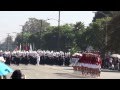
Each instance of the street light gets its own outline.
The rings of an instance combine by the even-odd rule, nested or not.
[[[60,37],[60,12],[59,10],[58,21],[58,51],[61,50],[60,47],[59,43],[60,45],[60,39],[59,41]]]
[[[60,18],[61,12],[59,10],[58,19],[58,20],[51,18],[46,20],[54,20],[58,21],[58,40],[57,44],[58,52],[60,49],[60,45],[59,47],[60,42],[59,44],[60,40],[59,41],[60,37],[60,20],[61,22]]]
[[[54,20],[58,22],[58,20],[53,18],[49,18],[45,21],[52,20]],[[63,22],[65,21],[61,20],[59,20]]]

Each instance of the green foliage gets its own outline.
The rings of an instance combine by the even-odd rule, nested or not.
[[[26,26],[26,29],[23,30],[24,32],[20,34],[16,37],[16,42],[18,42],[18,44],[23,43],[34,43],[36,48],[37,49],[58,50],[58,48],[63,51],[68,51],[70,48],[72,53],[73,53],[79,50],[87,50],[85,49],[89,46],[93,46],[96,50],[102,50],[104,49],[105,31],[106,20],[110,21],[110,18],[107,18],[97,19],[96,22],[92,22],[86,29],[84,25],[82,22],[77,22],[77,23],[73,25],[74,24],[67,24],[63,25],[58,28],[57,26],[48,26],[44,31],[40,28],[40,27],[39,20],[38,20],[34,18],[26,22],[27,24],[23,25]],[[37,27],[35,26],[39,27],[39,30],[42,30],[38,32],[36,28],[36,32],[34,27]],[[27,28],[27,25],[31,25],[29,26],[33,28]],[[32,32],[33,31],[35,32]]]
[[[98,19],[94,22],[93,22],[87,27],[85,31],[81,36],[79,39],[80,42],[79,43],[80,47],[84,49],[82,50],[86,50],[86,47],[91,46],[96,50],[101,50],[99,51],[104,52],[105,48],[105,39],[106,31],[105,33],[106,29],[106,25],[108,25],[106,23],[112,19],[110,18],[101,18],[103,19]]]
[[[11,37],[10,35],[6,37],[4,42],[0,45],[0,49],[4,51],[6,50],[10,50],[11,51],[15,48],[12,36]]]
[[[48,23],[44,20],[40,20],[35,18],[29,18],[28,22],[27,20],[24,26],[23,27],[22,31],[25,32],[35,33],[36,32],[41,32],[47,28],[50,24]]]
[[[106,35],[107,33],[108,41],[108,45],[107,47],[108,51],[116,52],[120,53],[120,41],[119,37],[120,33],[120,11],[98,11],[93,19],[93,20],[87,28],[85,28],[84,23],[80,22],[78,22],[75,24],[67,24],[63,25],[58,28],[57,26],[52,26],[44,20],[43,19],[41,24],[41,20],[36,19],[34,18],[30,18],[29,21],[27,21],[23,27],[23,33],[21,33],[17,36],[15,41],[17,44],[24,43],[30,43],[35,44],[35,48],[37,49],[54,50],[58,50],[59,47],[61,51],[66,51],[70,50],[71,53],[75,53],[76,51],[83,50],[87,50],[85,49],[89,46],[92,46],[95,50],[99,50],[104,53],[106,49],[105,40]],[[110,17],[105,17],[108,16]]]
[[[58,28],[57,26],[50,26],[46,27],[46,30],[41,32],[36,32],[34,28],[37,25],[32,23],[38,22],[38,20],[34,18],[26,22],[27,24],[23,25],[25,26],[23,29],[24,29],[22,33],[17,36],[15,41],[19,44],[18,45],[21,43],[33,43],[35,44],[35,48],[37,49],[54,50],[58,50],[59,47],[60,49],[60,50],[64,51],[68,51],[70,49],[74,52],[76,51],[85,49],[87,47],[86,42],[84,39],[85,35],[82,34],[86,32],[86,30],[84,24],[82,22],[78,22],[74,25],[75,24],[67,24],[63,25]],[[27,27],[27,25],[31,27],[32,25],[32,29]],[[37,23],[38,27],[41,27],[38,25]],[[26,29],[25,28],[26,26]]]
[[[37,49],[54,50],[58,50],[58,48],[63,51],[68,51],[70,49],[72,53],[73,53],[79,50],[87,50],[85,49],[89,46],[91,46],[96,50],[104,51],[105,49],[105,36],[106,32],[105,32],[107,25],[111,19],[112,18],[108,17],[106,18],[96,19],[96,21],[91,23],[86,29],[83,22],[78,22],[75,24],[67,24],[63,25],[58,28],[57,26],[45,26],[45,24],[43,25],[44,27],[44,29],[41,29],[40,22],[40,21],[34,18],[33,18],[26,22],[23,29],[23,33],[21,33],[17,36],[15,41],[19,44],[22,43],[30,43],[35,44],[35,48]],[[32,28],[28,28],[28,26],[30,27]],[[45,22],[44,19],[43,21]]]
[[[101,19],[107,17],[105,16],[109,17],[112,17],[116,14],[114,13],[118,13],[114,11],[97,11],[95,14],[94,19],[93,17],[93,21],[94,23],[97,19]]]
[[[107,49],[112,51],[113,52],[120,53],[120,15],[117,15],[113,18],[112,19],[110,23],[109,22],[108,28],[109,32],[108,30],[108,37],[109,35],[108,40],[108,48]]]

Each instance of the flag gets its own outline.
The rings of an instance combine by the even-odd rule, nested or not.
[[[21,51],[21,44],[20,42],[20,46],[19,50]]]
[[[33,44],[33,51],[34,49],[34,42]]]
[[[29,51],[30,47],[29,48],[29,43],[26,43],[25,45],[25,49],[23,50],[28,51]]]
[[[32,51],[32,45],[30,43],[30,51]]]
[[[30,43],[28,43],[27,48],[28,46],[28,52],[30,49]]]
[[[15,51],[18,51],[19,49],[18,45],[15,49]]]
[[[25,46],[25,51],[28,51],[28,47],[27,42]]]

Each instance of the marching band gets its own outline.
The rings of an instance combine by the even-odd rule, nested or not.
[[[38,51],[19,51],[7,52],[9,51],[4,52],[0,52],[0,55],[4,55],[3,56],[5,60],[4,62],[9,65],[11,64],[15,64],[19,66],[19,64],[23,64],[28,65],[28,64],[37,65],[57,65],[61,66],[66,65],[64,66],[69,66],[71,65],[75,71],[79,71],[82,72],[83,77],[84,76],[88,75],[95,76],[99,77],[100,75],[100,73],[102,61],[99,53],[88,52],[80,53],[76,53],[72,55],[71,54],[70,52],[65,52],[67,53],[60,51],[60,52],[40,50],[36,50]]]
[[[97,53],[83,53],[82,56],[78,55],[71,57],[75,60],[76,57],[76,60],[74,64],[72,64],[73,67],[75,71],[81,71],[83,76],[84,74],[85,76],[88,75],[95,76],[99,77],[100,75],[101,66],[102,62],[100,55]]]
[[[69,66],[70,62],[69,63],[70,59],[70,52],[66,52],[66,53],[61,51],[59,52],[50,51],[46,50],[48,51],[43,50],[39,50],[37,51],[16,51],[10,52],[8,51],[0,53],[3,55],[3,56],[5,60],[5,63],[9,65],[12,64],[17,64],[15,65],[23,64],[27,65],[30,64],[37,65],[41,64],[42,65],[46,64],[51,65],[60,65],[60,66],[62,65]]]

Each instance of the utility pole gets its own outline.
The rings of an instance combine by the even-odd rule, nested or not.
[[[41,45],[42,41],[41,43],[42,39],[42,23],[43,23],[41,19],[41,23],[40,34],[40,48],[41,50]]]
[[[107,35],[108,37],[107,32],[107,27],[108,23],[106,20],[106,24],[105,35],[105,44],[107,47],[108,43],[107,45],[108,39]],[[107,18],[109,17],[106,17],[107,20],[109,20]]]
[[[11,33],[6,33],[8,34],[7,39],[7,50],[9,50],[9,40],[8,42],[9,38],[9,34]]]
[[[58,21],[58,41],[57,46],[59,52],[60,49],[60,12],[59,10]]]

